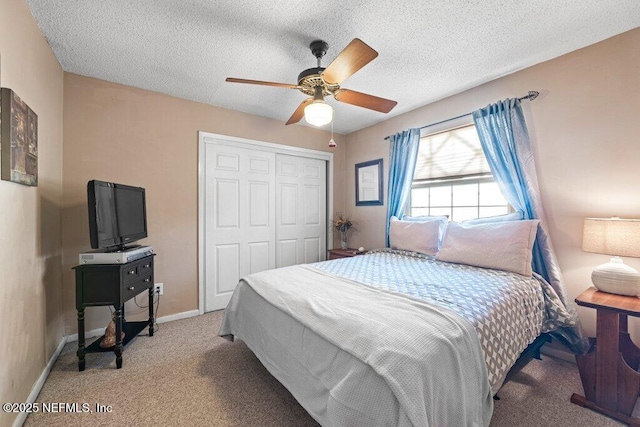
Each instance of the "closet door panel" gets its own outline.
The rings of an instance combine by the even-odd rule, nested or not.
[[[326,259],[327,214],[326,209],[326,162],[318,159],[278,154],[276,160],[276,226],[277,246],[276,263],[278,267],[282,267],[294,264],[317,262]]]
[[[225,308],[240,279],[249,274],[275,267],[275,153],[258,151],[218,144],[205,144],[205,198],[204,241],[205,311],[211,311]]]

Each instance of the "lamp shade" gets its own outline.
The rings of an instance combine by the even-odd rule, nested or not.
[[[312,103],[308,105],[304,108],[304,112],[305,120],[310,124],[316,126],[322,126],[330,123],[333,117],[333,108],[328,104],[322,100],[317,100]]]
[[[640,220],[636,219],[604,218],[587,218],[584,222],[583,240],[582,247],[583,251],[617,256],[634,257],[640,257]]]

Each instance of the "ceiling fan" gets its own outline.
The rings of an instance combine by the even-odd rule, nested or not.
[[[307,95],[312,96],[301,103],[287,122],[286,125],[299,122],[303,116],[308,123],[317,126],[322,126],[331,122],[333,115],[333,108],[323,100],[325,96],[332,95],[338,101],[381,112],[388,113],[396,106],[398,102],[347,89],[341,88],[342,82],[362,68],[378,56],[377,52],[359,39],[355,37],[333,61],[327,68],[321,67],[321,59],[326,53],[329,46],[325,41],[315,40],[310,45],[311,52],[317,59],[317,67],[307,69],[298,74],[298,85],[226,77],[227,82],[252,84],[278,87],[298,90]]]

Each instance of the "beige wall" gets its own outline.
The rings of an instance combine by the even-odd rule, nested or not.
[[[286,126],[281,121],[260,117],[72,74],[65,73],[64,88],[64,212],[63,216],[64,278],[64,302],[67,335],[76,332],[76,314],[74,304],[75,286],[71,267],[77,264],[78,253],[90,249],[86,199],[86,184],[91,178],[146,187],[149,237],[142,242],[153,246],[156,253],[156,282],[165,283],[159,311],[160,316],[198,309],[197,229],[198,130],[325,151],[334,152],[334,207],[341,210],[343,203],[343,174],[346,149],[343,135],[335,135],[338,147],[332,150],[328,148],[329,133],[299,125]],[[87,330],[104,327],[109,319],[108,307],[86,309]],[[131,303],[126,306],[127,315],[145,312]]]
[[[39,116],[39,187],[33,188],[0,181],[0,231],[4,245],[0,245],[0,349],[0,402],[24,401],[63,335],[75,333],[74,280],[71,267],[77,264],[77,254],[89,248],[86,202],[86,182],[94,178],[143,186],[147,189],[149,236],[145,243],[152,244],[158,254],[156,281],[166,283],[159,316],[197,309],[197,134],[199,130],[327,151],[328,132],[298,126],[285,127],[281,122],[71,74],[64,74],[22,0],[0,0],[0,27],[1,85],[15,90]],[[521,95],[532,89],[542,91],[539,100],[526,104],[530,132],[536,146],[537,166],[550,229],[571,298],[588,286],[591,269],[608,258],[580,251],[582,219],[588,216],[640,217],[636,185],[640,177],[639,121],[635,118],[640,110],[640,28],[448,98],[346,136],[336,135],[334,208],[353,214],[361,230],[350,238],[350,246],[383,246],[385,207],[354,207],[354,163],[381,157],[385,159],[385,182],[388,169],[386,135],[467,112],[499,99]],[[87,309],[87,330],[104,326],[109,318],[107,308]],[[588,331],[593,334],[595,317],[590,310],[579,310]],[[0,426],[10,425],[15,416],[0,413]],[[631,265],[640,269],[639,260],[626,260]],[[129,314],[141,311],[128,306]]]
[[[39,182],[38,187],[29,187],[5,181],[0,182],[0,286],[0,402],[20,402],[25,400],[63,336],[63,322],[61,306],[61,239],[60,222],[62,202],[62,120],[63,72],[47,43],[37,26],[25,2],[21,0],[0,0],[0,24],[1,86],[13,89],[38,115],[38,136]],[[16,415],[0,412],[0,426],[10,426]]]
[[[537,170],[551,235],[571,299],[590,286],[590,273],[596,265],[609,261],[607,256],[581,252],[582,223],[585,217],[606,217],[615,215],[640,219],[640,119],[640,28],[626,33],[458,94],[347,136],[346,203],[349,211],[362,225],[350,243],[370,248],[383,246],[386,205],[381,207],[354,207],[354,163],[382,157],[385,161],[385,175],[388,171],[388,142],[383,137],[411,127],[418,127],[472,111],[500,99],[524,95],[530,90],[540,90],[541,96],[532,103],[523,102],[530,133],[536,149]],[[592,336],[595,332],[595,316],[593,310],[578,308],[586,329]],[[640,259],[625,259],[628,264],[640,270]]]

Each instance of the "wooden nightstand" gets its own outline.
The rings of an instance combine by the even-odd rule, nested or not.
[[[356,249],[350,248],[346,248],[348,249],[332,249],[328,251],[329,253],[329,260],[351,257],[363,254],[367,252],[358,253]]]
[[[628,316],[640,317],[640,298],[599,292],[592,286],[575,299],[576,303],[581,306],[597,309],[597,327],[596,338],[591,340],[592,345],[589,353],[576,357],[585,395],[572,394],[571,402],[594,410],[633,426],[640,426],[640,419],[631,416],[640,390],[640,374],[638,370],[640,363],[640,349],[632,342],[628,332]]]

